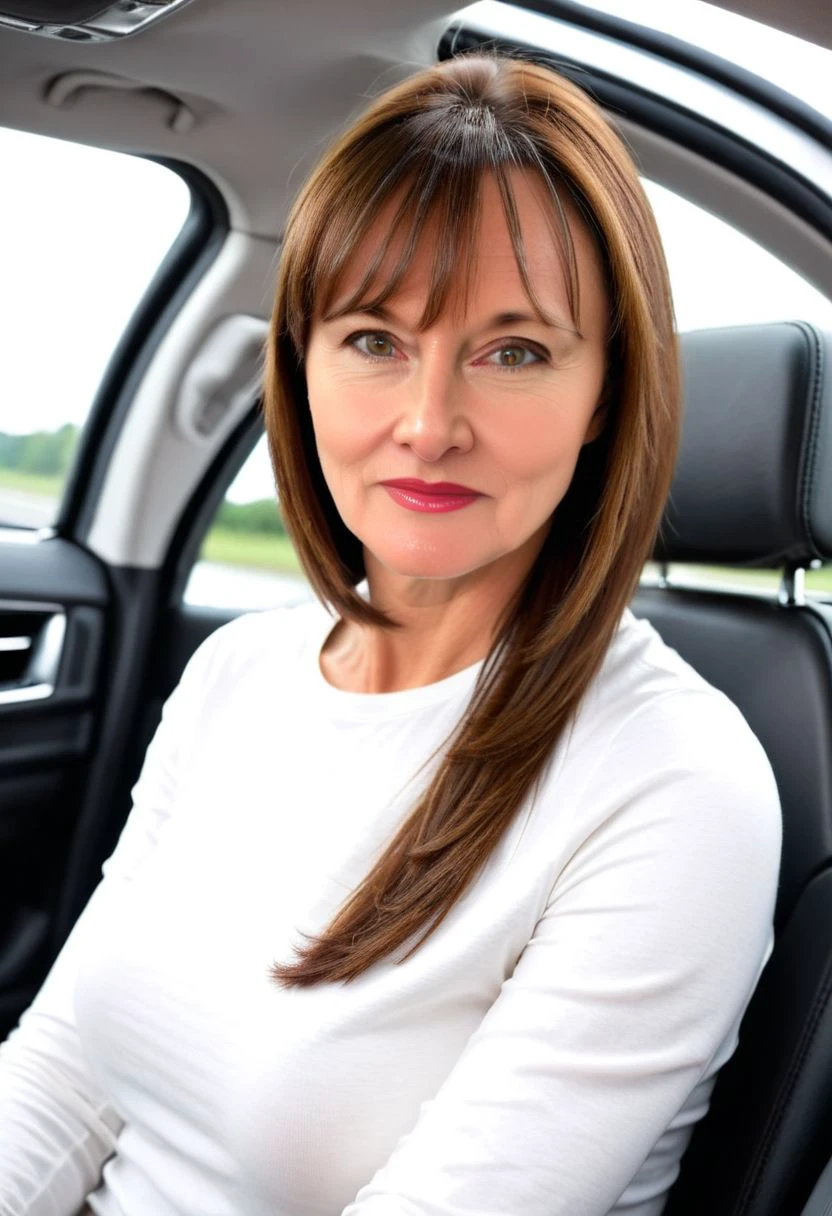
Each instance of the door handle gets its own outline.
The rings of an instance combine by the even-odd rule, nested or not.
[[[16,636],[18,637],[0,637],[0,652],[14,652],[25,651],[32,648],[33,641],[33,637]]]
[[[58,676],[66,632],[66,615],[64,611],[56,611],[47,615],[39,629],[31,635],[25,635],[18,632],[6,637],[0,636],[0,654],[29,654],[28,659],[21,674],[12,679],[0,683],[0,706],[20,704],[47,699],[54,694]],[[2,604],[0,604],[0,629],[2,626]]]

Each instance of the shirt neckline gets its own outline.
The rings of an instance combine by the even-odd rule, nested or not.
[[[337,623],[336,619],[324,608],[320,615],[305,657],[309,667],[314,696],[319,703],[340,716],[365,719],[393,717],[411,713],[452,700],[463,693],[471,693],[485,660],[480,660],[438,681],[412,688],[382,693],[355,692],[337,688],[326,679],[320,665],[320,658],[323,645]]]
[[[318,600],[319,614],[304,659],[307,666],[314,699],[322,709],[339,717],[360,720],[385,719],[414,713],[426,708],[448,702],[464,693],[471,694],[485,660],[480,660],[439,681],[414,688],[384,693],[362,693],[340,689],[328,682],[320,666],[320,656],[324,643],[334,628],[338,619]],[[619,622],[610,647],[610,652],[622,632],[637,622],[630,608],[626,607]],[[365,585],[357,587],[360,593]]]

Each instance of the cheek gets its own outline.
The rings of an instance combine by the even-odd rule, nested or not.
[[[318,451],[323,465],[347,466],[364,458],[383,442],[386,423],[381,411],[375,408],[366,387],[349,378],[337,378],[308,375],[307,385],[310,410]]]
[[[502,470],[507,484],[533,482],[552,487],[569,479],[579,456],[592,412],[592,405],[579,405],[573,400],[560,403],[549,398],[536,400],[529,397],[517,404],[518,408],[492,417],[482,431],[483,443],[493,455],[498,468]]]

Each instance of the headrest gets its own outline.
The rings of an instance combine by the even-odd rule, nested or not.
[[[696,331],[681,335],[685,414],[679,457],[655,555],[657,560],[778,567],[790,563],[805,565],[814,558],[832,558],[832,379],[828,370],[832,337],[803,322],[778,323]]]

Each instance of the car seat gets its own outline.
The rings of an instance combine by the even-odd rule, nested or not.
[[[799,1216],[832,1150],[832,607],[803,596],[803,572],[814,560],[832,558],[832,387],[827,369],[832,339],[804,322],[694,331],[681,337],[686,416],[680,453],[656,555],[657,561],[730,566],[779,567],[785,571],[780,593],[696,589],[664,581],[638,589],[632,611],[650,620],[665,640],[738,706],[768,753],[780,792],[784,825],[782,865],[776,912],[774,949],[742,1024],[738,1049],[718,1076],[709,1111],[696,1127],[663,1216]]]

